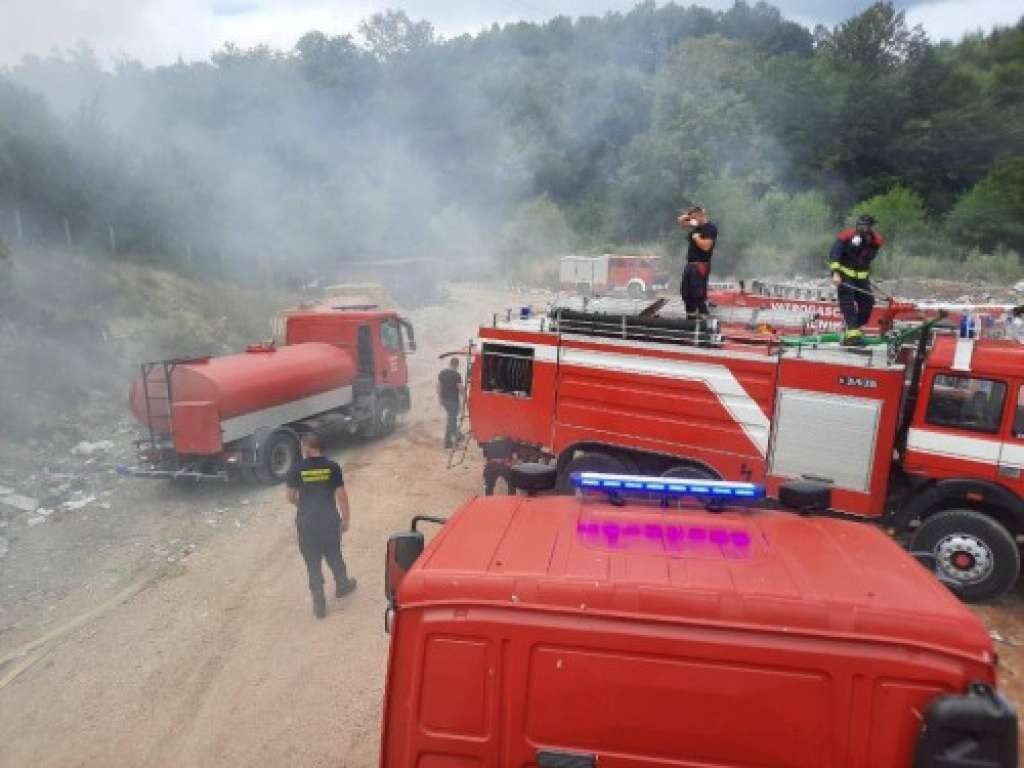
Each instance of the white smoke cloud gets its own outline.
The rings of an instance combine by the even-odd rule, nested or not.
[[[355,33],[360,20],[387,7],[403,7],[412,17],[429,19],[442,35],[451,36],[518,19],[541,20],[557,15],[601,15],[609,11],[627,11],[635,5],[635,0],[409,0],[347,0],[343,3],[326,0],[0,0],[0,65],[14,64],[27,54],[45,54],[54,49],[69,49],[84,40],[91,44],[105,63],[123,54],[150,64],[170,63],[180,56],[186,60],[203,59],[229,41],[245,47],[263,43],[282,49],[290,48],[303,33],[314,29],[336,34]],[[1024,13],[1022,0],[948,0],[944,2],[904,2],[911,23],[921,23],[933,38],[957,38],[968,32],[1016,22]],[[869,6],[868,0],[847,0],[825,4],[808,0],[777,0],[783,13],[805,24],[832,24]],[[733,0],[704,0],[701,4],[720,9],[730,7]]]

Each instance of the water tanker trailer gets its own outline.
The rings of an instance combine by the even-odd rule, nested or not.
[[[299,457],[299,435],[305,431],[346,431],[380,437],[393,431],[398,415],[411,408],[405,354],[415,348],[411,324],[393,312],[319,310],[287,313],[283,318],[280,343],[250,345],[243,353],[212,357],[183,358],[144,363],[130,390],[129,401],[133,415],[146,432],[138,442],[140,465],[123,471],[138,477],[195,479],[228,479],[235,475],[274,484],[285,479]]]

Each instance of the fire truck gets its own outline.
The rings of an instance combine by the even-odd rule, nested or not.
[[[271,484],[283,482],[299,458],[299,436],[306,431],[346,431],[372,437],[391,433],[399,416],[411,407],[406,354],[416,349],[412,325],[395,312],[364,305],[357,308],[322,308],[287,311],[275,320],[275,331],[281,343],[253,344],[239,354],[212,357],[182,358],[144,363],[130,390],[129,405],[144,434],[137,442],[139,466],[119,468],[122,474],[146,478],[186,480],[226,480],[236,477]]]
[[[841,331],[844,327],[842,315],[837,302],[834,286],[827,285],[778,283],[756,280],[748,288],[744,282],[732,283],[722,282],[709,285],[709,300],[716,308],[718,314],[746,310],[751,313],[760,313],[770,322],[771,317],[800,316],[820,331]],[[994,320],[1012,311],[1013,304],[988,303],[972,304],[960,302],[915,301],[893,299],[876,303],[864,329],[870,332],[885,331],[893,315],[898,315],[903,321],[932,319],[943,311],[952,322],[958,322],[962,314],[969,313],[979,317],[982,322]]]
[[[759,489],[745,482],[666,482],[659,478],[582,473],[573,480],[586,496],[491,497],[471,499],[447,521],[421,517],[388,540],[385,577],[386,627],[391,634],[379,764],[381,768],[518,766],[541,768],[679,768],[683,766],[825,768],[861,766],[867,768],[1014,768],[1019,764],[1015,709],[997,690],[993,643],[981,621],[885,535],[874,527],[798,512],[808,500],[795,492],[796,510],[755,507]],[[426,546],[424,523],[443,524]]]
[[[560,286],[562,290],[586,295],[625,294],[632,298],[652,296],[658,291],[667,289],[671,280],[663,260],[654,254],[603,254],[598,256],[566,256],[560,260]]]
[[[932,553],[937,574],[968,601],[996,598],[1014,586],[1021,570],[1019,544],[1024,525],[1024,347],[1014,341],[964,338],[922,327],[914,343],[892,343],[855,351],[828,344],[780,343],[779,338],[721,334],[715,320],[599,313],[558,309],[544,315],[495,321],[479,329],[469,382],[468,411],[472,434],[485,452],[484,491],[491,492],[514,462],[546,462],[556,466],[558,488],[570,492],[569,477],[580,471],[628,472],[671,477],[741,480],[765,484],[771,494],[794,477],[828,483],[833,513],[878,523],[909,539],[912,550]]]

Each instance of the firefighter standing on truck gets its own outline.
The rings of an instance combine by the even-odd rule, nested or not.
[[[873,230],[876,220],[871,216],[866,214],[859,217],[854,228],[840,231],[830,253],[830,267],[833,282],[836,286],[838,301],[846,328],[842,344],[849,346],[864,346],[862,329],[869,319],[875,303],[870,281],[870,266],[884,242],[884,238]]]
[[[700,206],[692,206],[680,215],[677,220],[680,226],[690,230],[687,235],[688,249],[681,285],[681,296],[688,315],[708,315],[707,294],[712,256],[718,233],[716,226],[708,220],[705,210]]]
[[[299,548],[307,567],[314,614],[318,619],[326,616],[326,603],[321,560],[326,560],[334,576],[336,588],[335,595],[340,598],[352,592],[356,586],[356,580],[348,577],[346,565],[341,552],[341,535],[350,528],[350,507],[340,465],[321,455],[321,445],[318,435],[310,432],[301,436],[302,459],[287,478],[288,501],[297,507],[296,522]]]

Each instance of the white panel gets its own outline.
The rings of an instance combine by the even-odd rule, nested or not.
[[[998,438],[979,438],[919,428],[909,429],[907,445],[908,449],[933,455],[979,462],[983,463],[994,464],[999,460],[1001,444]],[[1007,456],[1016,456],[1015,452],[1009,452]]]
[[[783,477],[800,477],[804,475],[829,479],[838,487],[863,492],[869,491],[881,405],[878,400],[790,389],[779,389],[771,461],[771,474]]]
[[[954,360],[952,366],[952,370],[959,371],[970,372],[974,348],[974,339],[958,338],[955,348],[954,355]]]
[[[253,434],[262,427],[275,427],[301,420],[337,408],[351,404],[353,398],[352,387],[347,386],[280,405],[227,419],[221,422],[222,440],[225,444]]]

